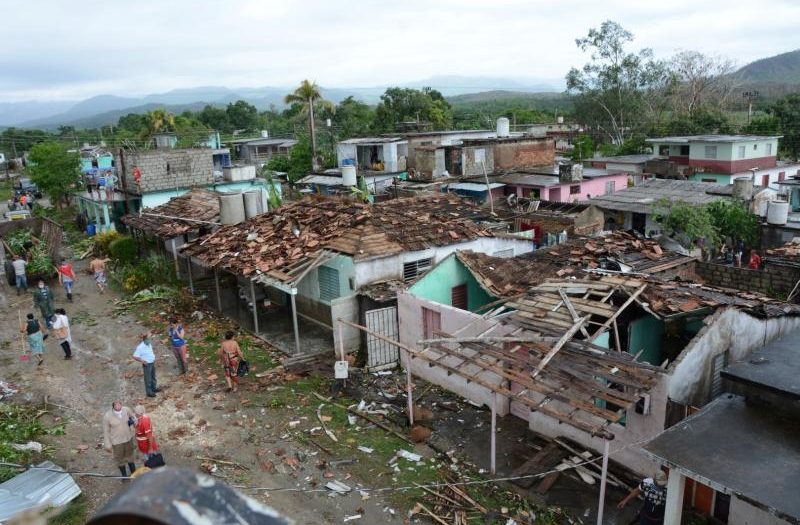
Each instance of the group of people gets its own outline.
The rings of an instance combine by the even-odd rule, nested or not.
[[[86,176],[85,183],[86,189],[91,197],[96,190],[97,194],[97,200],[102,200],[103,193],[105,194],[105,198],[108,202],[113,200],[117,182],[118,180],[115,174],[111,171],[107,171],[100,173],[88,173]]]
[[[238,392],[239,378],[242,374],[241,367],[245,364],[243,351],[235,339],[235,332],[227,331],[218,351],[218,355],[222,364],[228,392]],[[159,391],[155,366],[156,356],[152,342],[152,332],[140,333],[140,341],[133,353],[132,359],[142,365],[146,397],[154,398]],[[187,374],[189,369],[188,356],[188,346],[184,327],[177,318],[172,317],[167,333],[170,344],[178,366],[179,374],[183,375]]]
[[[142,405],[136,405],[132,411],[116,399],[110,409],[103,416],[103,428],[104,448],[113,454],[114,460],[124,479],[136,471],[135,458],[135,449],[139,452],[143,464],[150,468],[164,465],[163,459],[160,455],[157,443],[154,436],[151,419],[146,413]],[[129,474],[125,469],[129,469]]]
[[[8,202],[8,209],[11,211],[23,210],[27,208],[28,210],[32,211],[34,206],[35,198],[34,194],[29,191],[28,192],[20,193],[14,195],[13,199]]]
[[[720,249],[720,257],[726,264],[742,268],[744,255],[747,251],[743,239],[727,239]],[[759,270],[761,267],[762,259],[759,253],[756,249],[750,249],[747,263],[747,267],[752,270]]]

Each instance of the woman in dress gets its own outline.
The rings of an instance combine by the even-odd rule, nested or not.
[[[225,378],[228,386],[227,391],[237,392],[239,383],[238,372],[239,362],[244,356],[238,344],[233,338],[235,334],[232,330],[225,333],[225,339],[222,343],[219,350],[219,354],[224,370]]]
[[[37,366],[43,365],[44,337],[39,322],[34,317],[33,313],[27,313],[27,323],[20,328],[20,332],[27,334],[29,350],[31,354],[37,358]]]

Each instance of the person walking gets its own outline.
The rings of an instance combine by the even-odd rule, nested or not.
[[[153,350],[150,335],[149,333],[144,333],[140,335],[141,341],[134,351],[133,356],[134,360],[141,363],[143,367],[145,391],[147,397],[156,397],[156,393],[158,392],[155,368],[155,354]]]
[[[66,261],[66,259],[62,258],[58,267],[56,268],[59,276],[59,279],[65,290],[69,303],[73,300],[72,296],[73,286],[77,279],[76,274],[74,273],[72,265]]]
[[[238,371],[239,363],[244,357],[240,347],[237,342],[233,339],[235,335],[233,331],[227,331],[225,335],[225,339],[221,344],[218,354],[221,360],[224,370],[225,379],[228,386],[227,391],[237,392],[239,383]]]
[[[43,355],[44,349],[44,341],[45,337],[42,332],[40,324],[35,318],[33,313],[28,313],[26,317],[26,323],[20,327],[20,332],[27,334],[28,347],[31,354],[37,358],[37,366],[40,368],[44,361]]]
[[[111,408],[103,415],[103,425],[104,447],[107,451],[112,452],[114,460],[119,469],[122,476],[127,478],[126,465],[129,469],[131,475],[135,472],[134,453],[134,429],[137,422],[133,413],[119,401],[114,401]]]
[[[617,506],[619,509],[623,509],[630,500],[642,495],[644,502],[639,512],[639,525],[662,525],[664,519],[667,491],[666,492],[667,476],[663,471],[659,470],[655,474],[653,478],[646,478],[623,499]]]
[[[90,262],[89,267],[94,276],[95,282],[101,294],[103,294],[105,290],[107,280],[106,277],[106,264],[109,260],[108,258],[102,259],[104,258],[97,257]]]
[[[173,317],[170,321],[170,327],[168,331],[168,335],[170,340],[172,349],[178,364],[181,375],[185,375],[188,370],[188,363],[187,359],[188,349],[187,342],[185,338],[185,331],[182,325],[177,318]]]
[[[754,270],[759,270],[761,266],[762,259],[757,250],[751,250],[749,262],[749,269]]]
[[[52,325],[53,331],[63,350],[65,355],[64,359],[68,360],[72,358],[71,343],[72,345],[71,330],[69,320],[64,309],[59,308],[55,310],[54,320]]]
[[[28,287],[26,273],[27,265],[27,261],[18,255],[14,255],[12,264],[15,275],[17,295],[19,296],[22,291],[27,291]]]
[[[134,413],[136,418],[135,433],[135,437],[138,449],[142,455],[146,464],[148,459],[154,454],[158,452],[158,446],[154,438],[150,416],[145,413],[145,408],[141,405],[137,405],[134,409]]]
[[[742,259],[745,248],[744,242],[741,238],[735,240],[734,254],[736,263],[736,267],[742,267]]]
[[[54,314],[54,304],[53,295],[50,289],[45,284],[41,278],[38,282],[37,288],[34,292],[33,297],[33,305],[39,309],[46,326],[49,328],[51,327],[51,320]]]

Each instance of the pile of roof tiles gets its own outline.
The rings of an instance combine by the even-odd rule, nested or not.
[[[204,227],[208,229],[213,228],[215,223],[219,223],[219,193],[203,189],[194,189],[183,195],[171,199],[166,203],[156,207],[143,210],[136,214],[129,214],[123,217],[122,221],[131,228],[141,230],[149,234],[164,238],[175,237]]]
[[[283,206],[273,212],[250,219],[240,224],[224,227],[212,234],[188,244],[183,251],[210,267],[226,269],[245,276],[258,272],[268,273],[282,279],[282,270],[306,259],[313,258],[323,249],[350,255],[356,260],[387,256],[405,251],[414,251],[462,242],[490,235],[488,231],[474,223],[471,218],[483,215],[478,207],[452,195],[432,195],[413,198],[391,200],[372,205],[346,199],[309,197]]]

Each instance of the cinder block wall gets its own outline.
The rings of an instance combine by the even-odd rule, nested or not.
[[[528,140],[505,142],[500,142],[494,145],[493,159],[495,168],[505,170],[551,165],[555,162],[555,147],[553,139],[532,139]]]
[[[758,292],[773,296],[784,297],[788,295],[800,278],[800,269],[795,269],[784,267],[767,265],[764,270],[754,270],[698,261],[695,266],[695,270],[699,276],[705,280],[708,284],[719,287]]]
[[[213,168],[212,149],[157,149],[155,150],[135,151],[125,151],[125,183],[128,190],[143,193],[179,188],[189,188],[209,185],[213,183]],[[141,171],[141,179],[138,187],[135,182],[133,174],[135,167]],[[116,159],[116,165],[121,166],[118,153]]]

